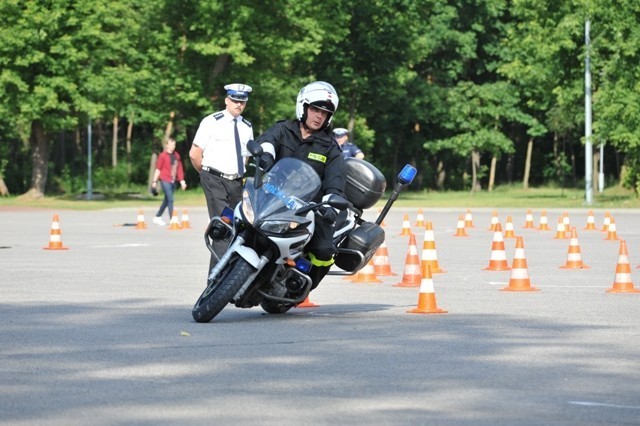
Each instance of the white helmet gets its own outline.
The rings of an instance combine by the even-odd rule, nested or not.
[[[317,81],[307,85],[301,89],[298,95],[296,105],[296,117],[304,124],[306,120],[307,106],[312,105],[329,113],[327,119],[321,129],[325,128],[330,124],[334,114],[338,108],[339,98],[337,93],[332,85],[326,82],[321,81]]]

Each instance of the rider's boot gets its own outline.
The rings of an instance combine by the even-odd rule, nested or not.
[[[331,267],[332,266],[319,266],[313,265],[310,270],[309,275],[312,281],[312,285],[311,290],[315,289],[323,278],[327,275]]]

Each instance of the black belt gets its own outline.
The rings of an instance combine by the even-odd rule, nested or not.
[[[204,165],[201,169],[215,176],[223,178],[228,180],[235,181],[241,181],[243,177],[236,174],[225,174],[215,169],[205,166]]]

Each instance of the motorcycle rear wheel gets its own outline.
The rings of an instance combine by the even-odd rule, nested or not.
[[[208,280],[207,287],[199,298],[192,310],[193,319],[197,322],[204,323],[209,322],[222,311],[225,306],[230,303],[233,297],[240,289],[252,273],[255,273],[255,268],[239,255],[235,255],[218,275],[213,280]]]

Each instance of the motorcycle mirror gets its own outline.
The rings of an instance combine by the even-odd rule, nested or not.
[[[413,180],[415,177],[417,173],[417,169],[409,164],[406,164],[398,176],[398,180],[401,184],[406,185],[410,184]]]
[[[251,153],[253,157],[258,157],[263,154],[263,150],[261,145],[255,141],[250,139],[247,143],[247,150]]]
[[[247,149],[254,159],[255,163],[255,168],[254,185],[256,189],[262,186],[262,172],[260,168],[261,167],[257,167],[258,162],[258,158],[263,154],[263,149],[261,145],[252,139],[247,142]]]

